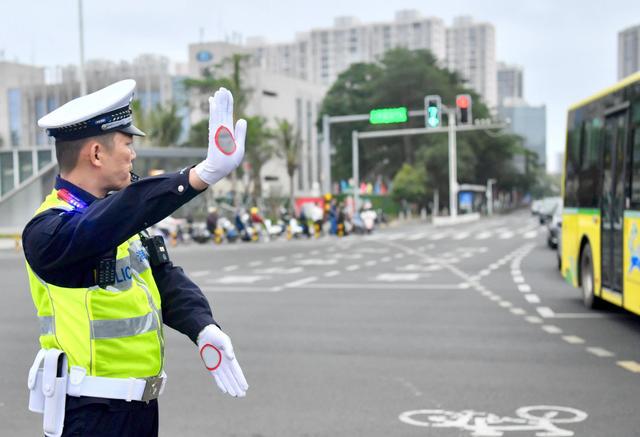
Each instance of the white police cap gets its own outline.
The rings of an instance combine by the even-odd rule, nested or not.
[[[74,99],[41,118],[38,122],[38,126],[46,129],[48,134],[60,141],[71,141],[105,134],[111,132],[117,131],[131,135],[144,136],[146,135],[132,124],[133,119],[130,104],[133,98],[136,81],[131,79],[127,79],[115,83],[93,93]]]

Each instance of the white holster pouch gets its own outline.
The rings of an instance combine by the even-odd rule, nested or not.
[[[68,374],[67,367],[68,367],[66,355],[62,350],[54,349],[41,350],[38,353],[30,369],[28,379],[28,387],[30,391],[29,404],[29,410],[43,414],[43,430],[46,437],[58,437],[62,434],[64,422]]]

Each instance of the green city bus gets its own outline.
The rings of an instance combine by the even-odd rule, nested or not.
[[[564,171],[563,176],[563,209],[561,247],[561,271],[568,283],[581,288],[583,301],[591,309],[603,300],[640,315],[640,72],[570,107],[568,115]]]

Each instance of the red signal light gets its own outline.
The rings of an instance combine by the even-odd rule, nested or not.
[[[464,95],[461,95],[457,97],[456,102],[457,107],[461,109],[468,109],[469,105],[469,101],[468,97]]]

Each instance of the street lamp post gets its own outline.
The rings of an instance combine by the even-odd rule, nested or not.
[[[449,195],[450,217],[454,218],[457,217],[457,194],[458,190],[457,175],[457,158],[456,135],[456,115],[455,108],[448,108],[448,143],[449,165]]]

